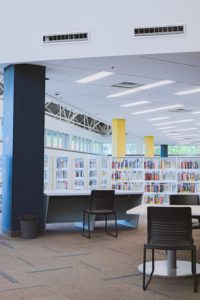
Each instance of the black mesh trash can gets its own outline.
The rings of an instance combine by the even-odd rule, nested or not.
[[[22,215],[19,217],[20,223],[20,229],[21,237],[24,239],[35,239],[38,234],[38,230],[39,220],[38,216],[34,215]]]

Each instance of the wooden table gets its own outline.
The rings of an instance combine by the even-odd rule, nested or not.
[[[185,261],[176,260],[176,251],[170,250],[171,251],[167,251],[167,260],[165,260],[155,261],[155,265],[154,276],[161,277],[168,277],[172,278],[179,277],[185,277],[192,276],[191,267],[191,262]],[[146,215],[147,217],[147,207],[151,206],[156,207],[154,206],[171,207],[188,207],[188,205],[152,205],[144,204],[133,208],[127,211],[127,214],[132,215],[136,214],[141,215]],[[191,206],[192,216],[200,216],[200,205],[194,205],[192,206]],[[146,274],[150,276],[152,266],[152,262],[151,261],[146,263]],[[197,274],[200,274],[200,264],[196,264],[196,270]],[[138,269],[142,274],[143,272],[143,264],[138,265]]]

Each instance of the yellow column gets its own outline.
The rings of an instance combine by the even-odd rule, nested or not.
[[[113,119],[112,122],[112,156],[115,157],[124,157],[126,154],[126,127],[125,129],[126,124],[126,120],[124,119]]]
[[[152,136],[144,136],[144,156],[147,157],[153,157],[154,155],[154,137]]]

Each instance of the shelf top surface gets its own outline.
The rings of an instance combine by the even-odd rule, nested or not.
[[[86,195],[86,196],[91,194],[91,190],[55,190],[53,191],[45,191],[45,195],[50,196],[73,196]],[[142,192],[138,192],[128,191],[115,190],[115,195],[123,195],[130,194],[128,195],[137,194],[143,194]]]

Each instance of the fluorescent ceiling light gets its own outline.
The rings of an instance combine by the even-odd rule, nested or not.
[[[200,114],[200,111],[194,111],[196,112],[192,112],[192,114]]]
[[[182,137],[168,137],[172,140],[184,140],[186,138]]]
[[[178,126],[166,126],[168,127],[164,127],[156,128],[160,130],[171,129],[176,128]]]
[[[166,116],[164,116],[166,117],[161,117],[149,119],[147,119],[147,121],[151,121],[162,120],[171,118]]]
[[[189,90],[175,93],[175,95],[185,95],[189,94],[196,93],[200,92],[200,88],[196,88],[196,89]]]
[[[183,129],[175,129],[173,133],[175,133],[178,132],[176,133],[184,131],[197,130],[197,128],[187,128]],[[169,133],[172,131],[170,130],[166,130],[168,131],[163,131],[163,133]]]
[[[134,106],[146,104],[151,102],[149,101],[137,101],[139,102],[134,102],[121,105],[119,106],[124,107],[129,107]]]
[[[184,134],[184,137],[190,137],[195,136],[199,136],[199,134],[197,133],[193,133],[195,134]]]
[[[150,84],[144,85],[137,88],[134,88],[121,92],[109,95],[109,96],[106,97],[111,98],[123,96],[145,90],[158,87],[165,85],[167,85],[175,82],[173,81],[167,80],[164,80]]]
[[[170,124],[169,125],[171,124],[180,123],[190,122],[195,120],[193,119],[184,119],[186,120],[180,120],[167,122],[152,124],[155,126],[166,125]]]
[[[76,81],[78,83],[86,83],[90,82],[106,77],[111,75],[115,73],[112,72],[102,71],[103,72],[99,72],[87,77],[81,79]]]
[[[177,104],[179,105],[174,105],[162,107],[152,109],[148,110],[141,111],[137,112],[133,112],[132,114],[142,114],[152,112],[164,110],[174,108],[184,106],[181,104]]]

